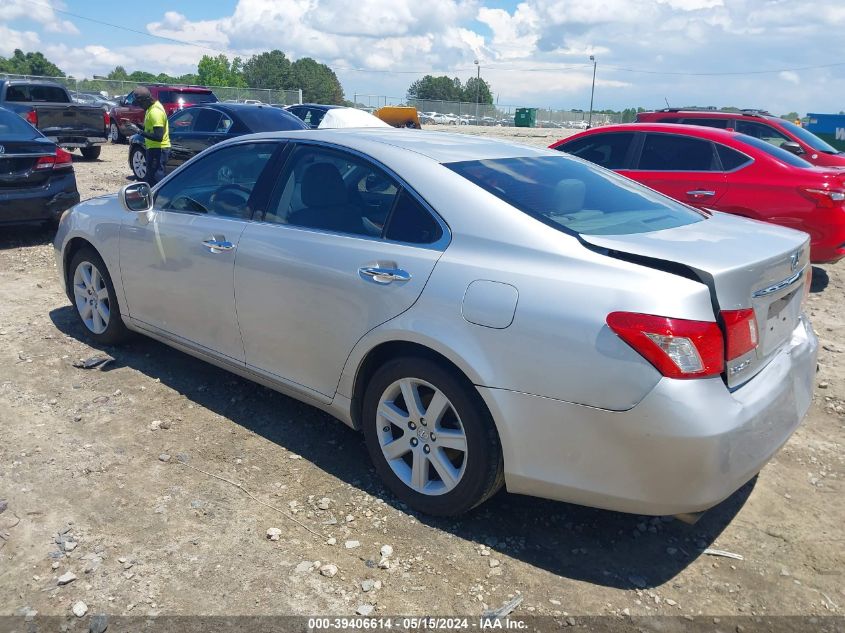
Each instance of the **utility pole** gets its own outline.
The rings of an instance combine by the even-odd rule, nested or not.
[[[477,66],[477,73],[476,96],[475,123],[475,125],[479,125],[479,121],[478,114],[479,116],[480,82],[480,62],[477,58],[473,61]]]
[[[594,93],[595,87],[596,69],[597,63],[594,55],[590,55],[589,59],[593,62],[593,73],[590,105],[588,125],[592,128],[592,117],[593,111]]]

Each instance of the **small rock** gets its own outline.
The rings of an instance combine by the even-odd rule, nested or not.
[[[335,576],[338,572],[338,567],[333,564],[326,564],[321,566],[319,570],[322,575],[326,577],[331,578]]]
[[[161,421],[159,420],[153,420],[150,424],[149,429],[153,431],[159,430],[159,429],[161,425]]]
[[[672,606],[676,606],[677,604],[677,602],[672,599],[666,599],[665,601],[667,605]]]
[[[348,549],[352,549],[360,547],[360,542],[356,540],[347,540],[345,543],[345,548]]]
[[[60,576],[57,580],[57,585],[62,586],[66,585],[76,580],[77,576],[72,572],[68,571]]]
[[[107,630],[108,626],[108,616],[104,614],[98,614],[91,617],[89,627],[88,633],[103,633]]]
[[[158,456],[159,461],[166,463],[167,463],[171,460],[171,456],[169,454],[163,453]]]
[[[298,564],[294,569],[295,573],[304,573],[308,572],[312,569],[313,565],[312,561],[303,561]]]
[[[334,537],[331,537],[327,539],[326,544],[332,546],[336,545],[337,541],[338,540]]]
[[[80,618],[86,615],[88,608],[86,604],[82,601],[77,601],[72,607],[72,611],[74,615]]]
[[[489,566],[490,568],[494,568],[499,567],[500,563],[497,559],[493,558],[489,558]]]
[[[317,506],[320,510],[328,510],[330,507],[330,499],[326,497],[323,497],[318,501]]]
[[[278,541],[282,532],[279,528],[272,527],[267,530],[266,535],[267,538],[272,541]]]
[[[371,579],[368,579],[361,582],[361,587],[364,592],[368,592],[372,591],[375,587],[375,581]]]
[[[164,420],[160,422],[159,427],[161,429],[167,430],[171,428],[172,422],[169,420]]]
[[[788,577],[792,575],[791,574],[786,568],[782,568],[780,572],[780,576],[784,577]]]
[[[826,389],[829,387],[829,383],[825,382],[822,382],[818,384],[818,388],[821,389]]]
[[[393,549],[391,545],[385,544],[380,549],[381,556],[385,558],[389,558],[393,553]]]
[[[559,606],[561,605],[561,601],[556,599],[549,599],[549,602],[554,605]]]
[[[367,604],[362,604],[357,608],[356,612],[357,614],[365,617],[371,615],[374,610],[374,606]]]
[[[54,561],[51,565],[51,568],[55,570],[56,568],[57,570],[60,565],[60,564],[58,561]]]
[[[382,557],[378,564],[378,567],[382,569],[389,569],[390,567],[390,563],[388,558],[384,557]]]
[[[7,509],[8,505],[8,503],[6,499],[0,499],[0,514],[1,514]]]
[[[75,550],[78,545],[76,541],[68,540],[63,543],[63,548],[65,552],[71,552]]]

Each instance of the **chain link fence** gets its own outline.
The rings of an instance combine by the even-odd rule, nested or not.
[[[74,99],[90,102],[99,99],[114,101],[125,96],[139,85],[155,85],[151,83],[101,79],[78,79],[70,77],[50,77],[8,74],[0,73],[0,78],[13,79],[29,79],[51,81],[66,87]],[[214,86],[210,88],[220,101],[239,102],[258,102],[267,104],[288,105],[302,103],[302,91],[298,89],[292,90],[281,90]],[[165,84],[169,86],[182,87],[189,87],[181,84]]]
[[[578,127],[586,125],[590,118],[589,112],[578,110],[566,110],[550,108],[538,108],[529,104],[523,106],[435,100],[411,99],[381,95],[356,94],[354,96],[354,106],[368,110],[374,110],[387,105],[407,105],[416,107],[419,112],[424,115],[425,122],[442,124],[507,126],[513,125],[516,110],[522,107],[535,107],[536,113],[536,127]],[[608,114],[592,112],[592,125],[596,126],[622,122],[622,113]]]

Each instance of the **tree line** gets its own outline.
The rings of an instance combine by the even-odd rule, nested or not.
[[[490,85],[483,79],[471,77],[464,83],[457,77],[424,75],[424,77],[413,82],[407,90],[407,99],[458,101],[493,105],[493,97]]]

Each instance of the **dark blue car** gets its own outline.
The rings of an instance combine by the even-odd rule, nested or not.
[[[171,144],[171,157],[166,166],[166,173],[170,172],[200,152],[223,140],[242,135],[261,132],[303,129],[308,129],[307,125],[297,117],[287,111],[267,105],[228,103],[215,103],[207,105],[190,107],[176,112],[169,117],[169,133]],[[135,135],[130,138],[129,157],[129,165],[135,177],[142,181],[146,176],[146,165],[143,136]]]

